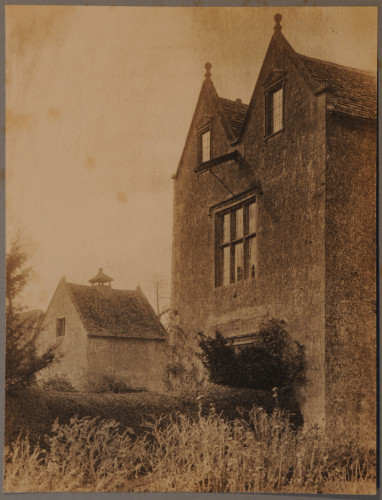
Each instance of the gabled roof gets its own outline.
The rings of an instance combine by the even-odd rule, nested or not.
[[[165,339],[166,331],[157,318],[154,311],[139,287],[135,290],[117,290],[101,286],[104,290],[88,286],[65,282],[66,287],[79,314],[88,335],[115,337],[127,337]]]
[[[287,55],[295,66],[308,88],[316,94],[326,90],[331,96],[330,109],[359,119],[377,119],[377,86],[376,77],[373,73],[347,67],[334,63],[313,58],[300,54],[295,51],[281,32],[280,22],[276,20],[278,16],[280,21],[282,17],[276,14],[275,18],[276,22],[275,30],[268,48],[251,101],[239,138],[240,141],[250,119],[257,87],[268,83],[269,75],[263,74],[264,62],[272,51],[281,51]],[[281,72],[285,68],[274,68],[273,73]]]
[[[372,73],[339,65],[331,62],[319,60],[305,56],[301,54],[297,54],[314,80],[323,86],[327,87],[332,96],[331,105],[338,111],[359,118],[376,119],[377,115],[377,87],[376,76]]]
[[[203,100],[209,100],[212,104],[220,121],[226,135],[229,144],[237,141],[241,131],[248,107],[248,105],[241,103],[240,98],[235,101],[219,97],[211,79],[211,74],[210,72],[211,66],[208,62],[205,66],[207,70],[201,89],[198,100],[191,123],[176,174],[172,178],[176,178],[178,174],[190,136],[194,133],[194,129],[197,125],[196,118],[198,114],[198,110]]]
[[[331,96],[330,106],[332,110],[357,118],[375,120],[377,116],[377,84],[376,77],[373,73],[343,66],[331,62],[315,59],[298,53],[294,50],[281,32],[281,15],[276,14],[274,31],[265,59],[270,51],[271,46],[285,52],[296,67],[305,83],[312,92],[316,94],[322,91],[327,91]],[[253,92],[250,105],[243,104],[239,100],[233,101],[218,96],[211,79],[211,64],[206,64],[207,71],[198,100],[198,104],[203,93],[210,97],[220,118],[228,140],[232,145],[240,141],[249,122],[255,96],[255,91]],[[260,81],[260,74],[256,86],[269,83],[269,78],[274,78],[279,74],[286,72],[282,69],[276,69],[269,75],[263,75],[264,81]],[[186,144],[192,131],[196,111],[187,137]],[[179,166],[174,177],[175,179],[179,170]]]
[[[233,133],[236,139],[239,136],[244,122],[248,107],[248,105],[244,104],[239,100],[234,101],[224,98],[220,97],[219,99],[225,116],[229,122]]]

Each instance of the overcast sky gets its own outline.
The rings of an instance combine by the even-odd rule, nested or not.
[[[154,7],[6,6],[6,169],[7,245],[18,230],[26,242],[35,270],[32,281],[25,294],[24,301],[29,308],[46,308],[62,275],[69,281],[84,284],[101,268],[114,279],[114,288],[133,289],[139,284],[150,300],[154,301],[153,280],[158,276],[170,283],[171,260],[173,181],[170,176],[176,171],[203,79],[205,62],[212,62],[212,79],[220,96],[249,102],[257,76],[273,31],[275,12],[282,13],[283,33],[296,51],[314,57],[368,70],[377,70],[377,7],[216,8]]]

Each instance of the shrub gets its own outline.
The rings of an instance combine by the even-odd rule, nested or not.
[[[279,321],[271,320],[261,326],[260,330],[249,345],[236,353],[234,349],[220,333],[216,333],[215,338],[210,338],[200,333],[200,339],[201,357],[203,364],[207,369],[211,381],[218,384],[257,389],[268,390],[274,387],[292,389],[295,384],[303,380],[304,366],[303,347],[291,338]]]
[[[35,444],[51,429],[53,421],[50,417],[50,414],[46,396],[41,390],[35,389],[29,389],[13,394],[7,393],[5,399],[4,440],[6,446],[15,441],[19,434],[25,435],[28,434],[30,442]]]
[[[76,392],[76,390],[65,376],[56,375],[45,381],[40,382],[40,387],[41,385],[42,390],[46,391],[69,392]]]
[[[112,419],[118,421],[122,429],[133,428],[137,436],[145,433],[147,429],[144,423],[148,418],[154,421],[164,415],[170,416],[180,412],[196,419],[200,405],[204,416],[209,413],[211,405],[215,406],[217,412],[230,421],[243,415],[240,409],[249,410],[255,405],[265,408],[268,413],[272,412],[276,402],[269,392],[246,389],[233,389],[229,387],[212,385],[202,391],[191,391],[175,396],[146,392],[121,394],[101,393],[58,392],[37,390],[31,391],[12,397],[6,397],[5,418],[6,429],[5,436],[7,445],[16,439],[20,432],[29,434],[30,441],[35,444],[45,435],[50,433],[54,421],[58,419],[60,424],[68,424],[75,415],[94,418],[98,416],[106,420]],[[46,441],[41,441],[41,446],[46,446]],[[167,419],[162,419],[163,424]]]
[[[87,392],[102,393],[109,393],[122,394],[132,392],[141,392],[145,390],[144,388],[133,388],[129,386],[121,379],[112,375],[104,374],[106,375],[95,376],[88,381],[87,386]]]

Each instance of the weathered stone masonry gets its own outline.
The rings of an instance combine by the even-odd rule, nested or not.
[[[204,81],[175,179],[174,200],[172,307],[175,312],[174,321],[191,335],[200,330],[211,333],[217,330],[230,337],[256,332],[260,322],[267,317],[286,321],[288,331],[305,347],[307,366],[307,383],[301,390],[301,403],[306,420],[325,424],[333,433],[350,423],[363,427],[367,421],[372,422],[363,433],[374,440],[375,396],[375,195],[376,160],[375,82],[369,74],[308,58],[296,53],[283,36],[278,22],[262,66],[248,110],[239,102],[231,101],[231,106],[217,95],[208,71]],[[215,223],[213,207],[252,189],[256,198],[258,218],[256,236],[257,243],[256,278],[232,282],[225,286],[215,286]],[[265,138],[266,82],[282,79],[284,87],[284,130]],[[198,136],[204,125],[211,124],[211,159],[238,149],[244,160],[223,162],[210,168],[198,168]],[[239,118],[242,122],[241,133],[236,132]],[[335,72],[337,87],[329,80]]]
[[[43,326],[40,349],[44,351],[49,345],[57,345],[57,349],[62,355],[59,362],[51,365],[43,372],[42,377],[49,378],[53,375],[65,375],[76,389],[86,389],[102,381],[104,375],[122,381],[131,387],[155,390],[162,390],[164,386],[166,332],[140,288],[133,290],[115,290],[105,283],[113,281],[100,270],[97,276],[90,281],[93,286],[87,286],[69,283],[63,278],[59,284],[46,313]],[[63,320],[62,332],[57,331],[59,320]]]

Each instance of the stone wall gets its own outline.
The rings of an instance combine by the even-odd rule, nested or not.
[[[308,369],[306,386],[301,391],[302,409],[307,420],[323,422],[325,377],[324,368],[325,343],[324,334],[325,247],[324,242],[325,140],[325,95],[315,97],[293,63],[271,43],[253,96],[243,141],[246,162],[241,165],[231,163],[218,166],[213,169],[234,194],[238,194],[251,189],[258,189],[262,194],[257,197],[258,211],[258,277],[216,288],[214,282],[215,249],[214,220],[208,213],[211,206],[229,199],[232,195],[208,172],[198,176],[193,172],[196,165],[196,131],[189,137],[175,183],[172,305],[178,312],[178,324],[191,334],[201,330],[211,334],[217,328],[225,335],[255,332],[262,320],[269,317],[284,320],[288,331],[305,347]],[[285,96],[285,130],[268,139],[264,139],[264,93],[261,84],[275,67],[286,71]],[[226,153],[230,147],[225,138],[218,117],[207,97],[197,106],[195,121],[201,120],[204,114],[213,116],[213,156]]]
[[[354,119],[330,112],[331,90],[314,88],[304,65],[285,39],[276,33],[270,44],[250,104],[240,144],[236,146],[228,141],[205,82],[198,103],[175,181],[174,206],[172,306],[175,310],[174,322],[191,336],[200,330],[210,334],[217,330],[226,336],[255,333],[261,321],[267,318],[283,319],[290,334],[305,347],[307,383],[299,389],[304,420],[326,425],[331,435],[354,427],[361,440],[375,441],[376,384],[376,128],[374,123]],[[258,213],[256,278],[215,287],[215,220],[209,209],[249,190],[255,192]],[[229,189],[227,189],[208,171],[198,175],[193,171],[197,165],[197,124],[208,118],[213,122],[213,158],[238,148],[246,160],[238,163],[230,162],[212,167],[213,171]],[[263,84],[273,76],[284,77],[284,130],[265,138],[265,96]]]
[[[110,375],[122,380],[128,385],[135,388],[146,388],[152,390],[162,390],[164,386],[165,354],[165,341],[160,339],[156,340],[124,338],[110,338],[106,337],[88,336],[88,342],[87,351],[89,374],[89,380],[95,379],[97,380],[104,375]]]
[[[87,358],[87,334],[75,308],[69,297],[63,279],[59,285],[46,312],[39,346],[40,352],[48,346],[57,344],[57,350],[62,356],[58,362],[51,365],[40,374],[45,380],[55,375],[66,375],[69,380],[75,388],[80,389],[84,388],[86,384]],[[56,319],[65,317],[65,335],[62,337],[56,337]]]
[[[326,287],[325,291],[326,313],[326,387],[327,397],[326,408],[328,428],[333,432],[349,430],[355,425],[362,441],[375,441],[376,423],[376,125],[331,114],[328,116],[327,137],[326,214],[325,248],[326,258]]]

